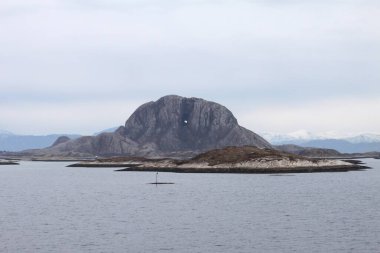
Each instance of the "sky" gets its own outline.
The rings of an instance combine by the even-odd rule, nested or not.
[[[1,0],[0,5],[0,128],[19,134],[38,134],[61,133],[91,134],[98,131],[123,124],[139,105],[149,101],[154,101],[165,95],[175,94],[187,97],[198,97],[221,103],[232,111],[240,124],[256,132],[290,132],[303,129],[313,132],[334,131],[340,133],[380,133],[380,8],[380,1],[376,0],[203,0],[13,0]]]

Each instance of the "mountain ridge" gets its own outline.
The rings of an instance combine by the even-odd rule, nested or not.
[[[261,133],[272,145],[280,145],[291,144],[298,145],[304,147],[310,147],[331,149],[335,149],[343,153],[358,153],[376,151],[380,151],[380,134],[375,134],[367,133],[356,135],[351,134],[349,135],[341,135],[331,132],[315,134],[304,130],[300,130],[295,132],[286,134],[272,133]]]
[[[48,147],[52,145],[58,138],[62,136],[66,136],[72,139],[77,139],[81,135],[69,134],[60,134],[38,135],[20,135],[11,133],[13,134],[0,134],[0,150],[4,151],[17,152],[29,149],[39,149]]]

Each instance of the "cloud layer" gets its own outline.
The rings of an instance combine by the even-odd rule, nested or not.
[[[155,99],[167,94],[201,97],[227,105],[247,127],[260,131],[271,129],[275,131],[305,129],[348,131],[380,131],[380,123],[371,117],[367,117],[380,101],[380,3],[376,1],[177,1],[124,1],[16,0],[0,2],[0,110],[2,118],[0,128],[22,133],[74,132],[91,133],[103,128],[122,123],[138,104]],[[337,121],[345,107],[356,113],[350,117],[347,112],[345,124]],[[317,122],[310,124],[311,114],[316,115]],[[326,102],[336,107],[329,108],[321,106]],[[28,125],[22,122],[27,119],[33,119]],[[284,115],[288,115],[288,120],[284,122]]]

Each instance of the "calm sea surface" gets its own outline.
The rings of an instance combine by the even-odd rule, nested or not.
[[[191,252],[361,252],[380,252],[380,160],[368,159],[364,161],[375,169],[357,172],[335,173],[293,174],[283,176],[246,174],[193,174],[159,173],[159,181],[172,182],[176,184],[154,186],[146,183],[155,181],[155,172],[114,172],[112,168],[64,168],[70,163],[22,162],[20,166],[0,166],[0,252]]]

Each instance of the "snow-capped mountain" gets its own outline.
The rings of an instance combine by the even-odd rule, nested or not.
[[[332,131],[320,133],[312,133],[305,130],[301,130],[293,132],[284,134],[280,133],[261,133],[261,135],[273,145],[293,144],[306,147],[310,147],[325,148],[335,149],[341,152],[348,153],[380,151],[380,134],[367,133],[363,134],[342,134]]]
[[[344,134],[333,131],[314,133],[304,130],[298,130],[298,131],[287,133],[277,133],[263,132],[259,134],[273,144],[282,144],[289,141],[294,142],[294,141],[298,142],[302,142],[314,140],[343,140],[347,141],[351,143],[367,143],[380,142],[380,134],[364,133],[366,134]]]
[[[293,142],[303,142],[313,140],[337,139],[343,139],[350,135],[345,135],[339,134],[333,131],[318,133],[312,133],[306,130],[298,130],[298,131],[287,133],[267,133],[269,132],[260,133],[260,135],[273,144],[283,144],[290,141]]]
[[[313,139],[317,138],[313,134],[305,130],[300,130],[298,131],[285,134],[279,133],[267,133],[269,132],[260,133],[260,135],[266,139],[268,141],[274,144],[279,143],[281,143],[289,141],[300,141]]]
[[[351,137],[344,139],[352,143],[369,143],[380,142],[380,134],[362,134],[360,135],[359,135]]]

